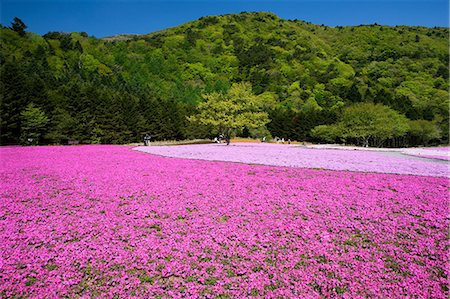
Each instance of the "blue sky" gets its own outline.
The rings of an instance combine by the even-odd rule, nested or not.
[[[50,31],[78,32],[83,31],[95,36],[100,37],[124,33],[147,33],[178,25],[206,15],[216,15],[246,11],[270,11],[285,19],[298,19],[331,26],[369,24],[377,23],[384,25],[415,25],[431,27],[436,26],[449,26],[449,5],[447,0],[418,0],[414,1],[400,0],[259,0],[117,0],[110,1],[101,0],[0,0],[0,23],[8,26],[15,15],[20,18],[28,25],[28,31],[44,34]]]

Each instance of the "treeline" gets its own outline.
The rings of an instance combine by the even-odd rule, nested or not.
[[[42,36],[27,32],[25,25],[16,18],[9,28],[0,28],[1,114],[1,143],[66,143],[70,140],[77,140],[83,143],[126,143],[140,141],[143,134],[148,133],[156,139],[182,139],[211,137],[215,132],[209,128],[191,124],[187,119],[196,113],[198,104],[204,100],[201,94],[226,93],[235,82],[250,82],[254,93],[263,98],[270,121],[267,125],[268,132],[273,136],[302,140],[362,143],[376,146],[381,143],[375,136],[368,139],[353,136],[343,120],[351,107],[366,103],[383,105],[403,116],[408,128],[402,136],[387,135],[381,144],[386,146],[415,145],[431,143],[448,143],[449,105],[448,28],[396,27],[373,25],[333,28],[299,21],[283,20],[270,13],[240,13],[242,14],[203,18],[177,27],[146,35],[132,35],[103,38],[90,37],[85,33],[50,32]],[[248,135],[250,131],[244,128],[236,132],[241,135]]]

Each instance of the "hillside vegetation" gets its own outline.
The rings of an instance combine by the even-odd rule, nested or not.
[[[204,17],[180,26],[145,35],[123,35],[101,39],[89,36],[85,33],[70,33],[50,32],[42,36],[28,32],[4,27],[0,29],[1,93],[1,144],[34,142],[45,143],[64,143],[70,140],[78,140],[83,143],[126,143],[139,141],[143,133],[149,133],[156,139],[186,139],[207,137],[217,133],[210,128],[189,122],[188,117],[197,113],[197,105],[204,100],[203,94],[227,93],[233,83],[249,82],[254,94],[261,98],[270,121],[266,130],[241,129],[235,132],[241,136],[269,134],[294,140],[365,142],[371,145],[415,145],[429,143],[448,143],[449,103],[449,29],[400,26],[393,27],[374,25],[343,27],[328,27],[295,20],[283,20],[270,13],[243,13],[230,15]],[[339,132],[353,106],[361,107],[360,102],[378,104],[372,106],[390,110],[403,123],[401,133],[386,134],[384,140],[359,135],[354,132]]]

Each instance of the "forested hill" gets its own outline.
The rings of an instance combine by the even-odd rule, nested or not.
[[[300,21],[284,20],[271,13],[243,13],[231,15],[204,17],[177,27],[146,35],[124,35],[106,38],[89,37],[86,33],[68,33],[50,32],[42,36],[24,31],[20,25],[1,28],[0,43],[1,78],[1,144],[25,142],[31,133],[42,143],[64,143],[70,140],[78,140],[83,143],[123,143],[139,141],[144,132],[158,139],[179,139],[203,137],[213,133],[209,129],[188,123],[187,116],[195,114],[197,104],[202,101],[202,94],[227,91],[233,82],[250,81],[254,93],[265,99],[265,109],[272,121],[266,126],[272,135],[299,140],[312,140],[311,130],[318,125],[328,125],[337,122],[344,108],[359,102],[381,103],[405,115],[410,121],[409,145],[425,141],[448,142],[449,102],[449,29],[400,26],[393,27],[376,25],[341,27],[329,27]],[[256,134],[244,129],[241,135]],[[423,138],[421,134],[430,134],[430,138]],[[432,133],[423,132],[424,127]]]

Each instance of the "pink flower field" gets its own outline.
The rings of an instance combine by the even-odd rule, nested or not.
[[[198,145],[137,147],[136,150],[163,156],[216,161],[224,161],[292,167],[312,168],[369,172],[407,174],[446,177],[450,177],[450,163],[441,162],[428,159],[414,159],[409,156],[420,156],[429,157],[434,152],[421,149],[403,153],[399,152],[351,150],[335,149],[317,149],[302,147],[297,145],[257,143],[235,143],[228,146],[224,144],[206,144]],[[440,155],[444,156],[445,152],[441,150]]]
[[[430,159],[434,159],[441,160],[450,161],[450,156],[442,155],[432,155],[416,154],[409,154],[412,156],[426,158]]]
[[[90,146],[50,147],[0,147],[1,162],[0,241],[0,298],[280,298],[448,298],[448,273],[449,181],[443,170],[422,169],[424,175],[408,175],[356,172],[171,158],[134,151],[125,146]],[[391,163],[395,157],[387,157],[385,164]],[[428,164],[415,164],[414,169],[418,169]],[[407,169],[405,165],[399,164],[398,169]],[[387,164],[385,170],[396,168]]]
[[[415,148],[405,149],[404,152],[405,154],[418,157],[425,158],[440,160],[450,161],[450,147],[445,147],[423,148]]]

